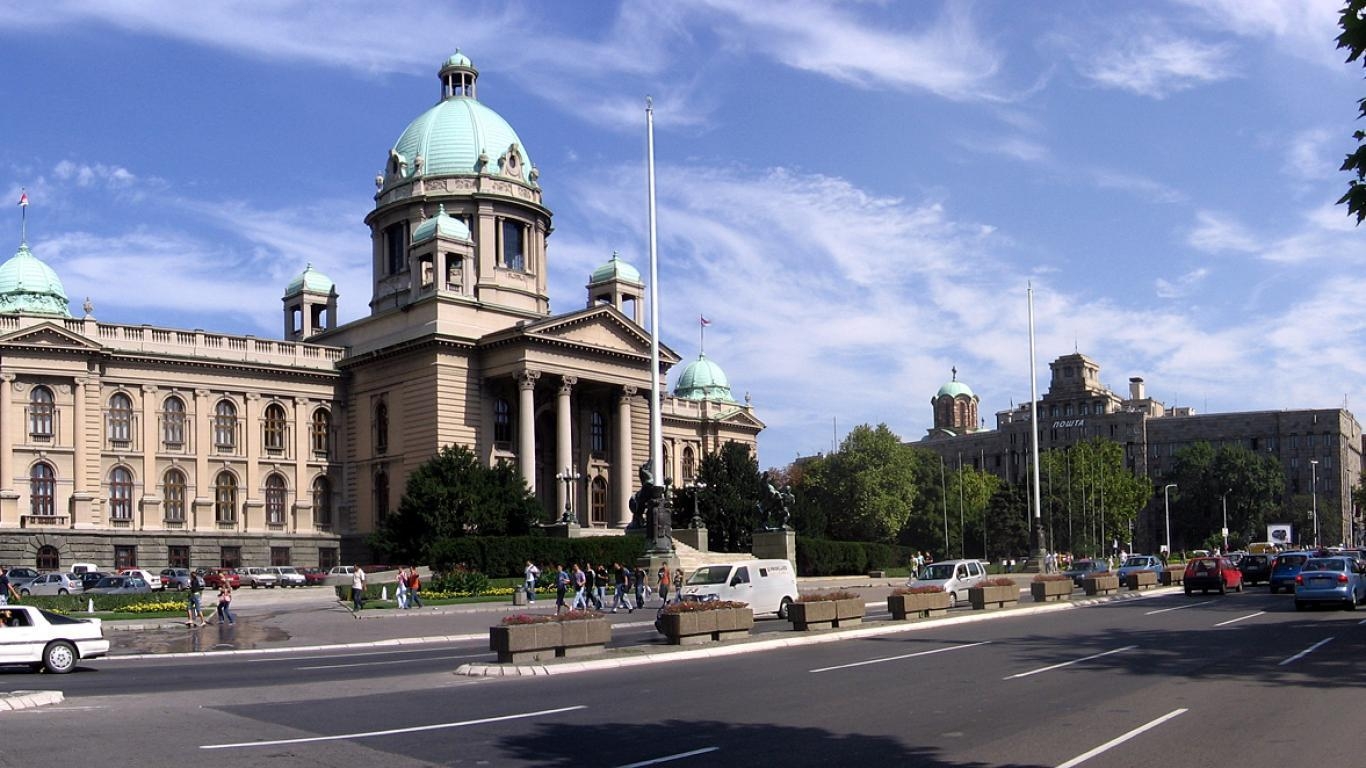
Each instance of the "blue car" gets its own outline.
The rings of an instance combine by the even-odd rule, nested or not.
[[[1149,571],[1160,575],[1164,567],[1159,558],[1149,555],[1131,555],[1125,559],[1116,574],[1123,583],[1129,574],[1145,571]]]
[[[1296,584],[1295,579],[1299,574],[1304,563],[1311,557],[1311,553],[1304,551],[1293,551],[1280,554],[1273,560],[1269,584],[1271,593],[1276,593],[1283,589],[1289,592],[1294,592]]]
[[[1366,601],[1366,566],[1352,556],[1316,557],[1307,559],[1296,578],[1295,597],[1296,610],[1302,610],[1309,605],[1317,603],[1329,603],[1340,605],[1348,610],[1355,610],[1356,606]]]

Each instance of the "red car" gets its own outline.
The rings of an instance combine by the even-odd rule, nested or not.
[[[1187,563],[1183,582],[1185,594],[1189,595],[1198,589],[1205,593],[1216,589],[1221,595],[1230,590],[1241,592],[1243,587],[1243,577],[1241,571],[1229,559],[1222,557],[1197,557]]]
[[[203,576],[205,586],[211,588],[220,588],[226,582],[234,590],[240,588],[241,582],[239,574],[234,569],[218,569],[206,572]]]
[[[301,569],[308,586],[321,585],[325,584],[328,574],[328,570],[318,567]]]

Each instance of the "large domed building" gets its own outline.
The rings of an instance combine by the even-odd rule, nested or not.
[[[478,98],[478,69],[459,51],[439,67],[440,99],[400,131],[375,178],[374,209],[365,217],[372,239],[370,312],[352,323],[337,323],[338,294],[334,282],[310,264],[285,287],[283,340],[97,322],[88,299],[82,319],[71,318],[61,281],[25,244],[0,269],[0,560],[58,568],[79,560],[106,566],[320,564],[370,560],[364,542],[379,520],[397,507],[409,474],[448,444],[468,446],[490,465],[503,459],[517,467],[551,521],[567,509],[585,528],[627,526],[637,467],[648,457],[650,343],[642,323],[645,288],[638,270],[615,254],[589,275],[583,309],[551,315],[548,287],[551,210],[543,203],[539,172],[516,130]],[[730,441],[754,448],[762,425],[749,402],[736,403],[721,367],[700,354],[661,401],[666,474],[680,485],[692,480],[702,456]],[[677,353],[661,347],[664,373],[681,361]]]

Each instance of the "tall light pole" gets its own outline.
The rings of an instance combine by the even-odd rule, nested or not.
[[[1319,536],[1319,527],[1317,515],[1316,467],[1317,469],[1318,459],[1311,459],[1311,486],[1312,504],[1311,515],[1313,519],[1314,533],[1314,545],[1316,548],[1320,545]]]
[[[573,494],[573,483],[581,478],[577,471],[567,466],[562,472],[556,475],[556,479],[561,480],[566,486],[565,493],[566,501],[565,508],[561,517],[561,522],[566,524],[575,522],[572,508]]]
[[[1164,486],[1164,502],[1166,533],[1166,552],[1169,559],[1172,555],[1170,519],[1169,494],[1170,489],[1176,488],[1178,484],[1172,483]]]
[[[1227,513],[1227,495],[1233,489],[1228,489],[1221,497],[1223,513],[1223,525],[1222,529],[1223,545],[1223,553],[1227,554],[1229,545],[1228,541],[1229,533]]]
[[[693,516],[689,527],[695,529],[700,529],[705,527],[700,514],[700,497],[701,491],[708,487],[706,483],[699,480],[695,480],[687,485],[693,492]]]

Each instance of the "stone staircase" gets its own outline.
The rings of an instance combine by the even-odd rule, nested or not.
[[[675,539],[674,544],[680,565],[688,574],[699,568],[706,565],[756,559],[749,553],[739,553],[702,552]]]

